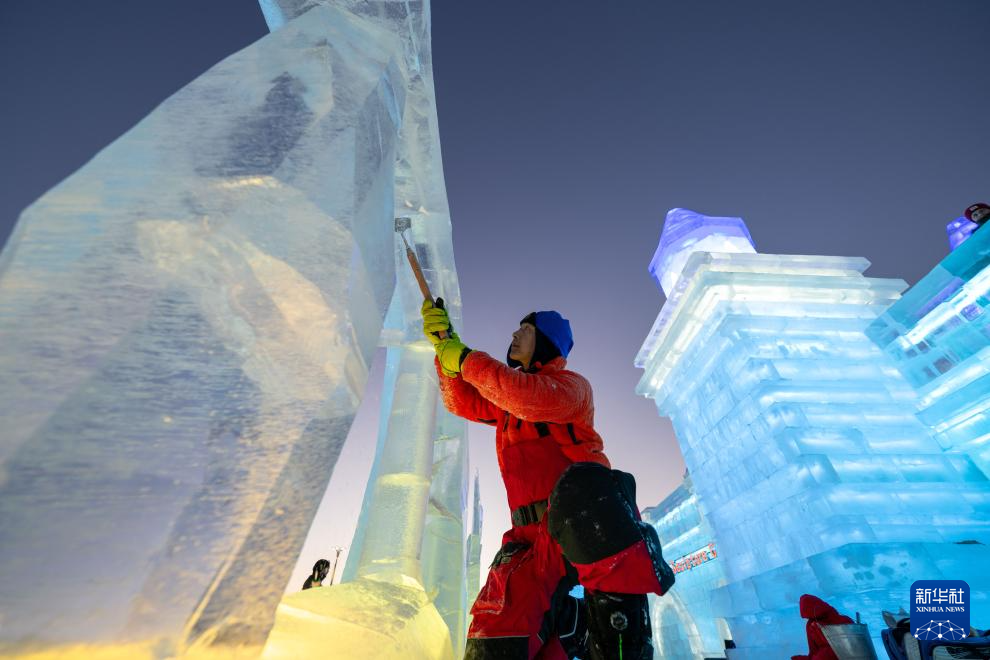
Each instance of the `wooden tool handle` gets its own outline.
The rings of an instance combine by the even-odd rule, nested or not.
[[[406,246],[406,251],[407,257],[424,299],[433,300],[429,287],[415,254],[410,247]]]
[[[442,301],[438,306],[436,301],[432,296],[429,287],[415,254],[407,243],[406,250],[407,257],[422,294],[425,300],[429,300],[439,307],[443,308]],[[447,339],[448,333],[444,331],[436,333],[440,339]]]

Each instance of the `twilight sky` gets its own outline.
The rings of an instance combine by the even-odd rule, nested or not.
[[[869,275],[916,281],[948,251],[943,226],[971,203],[990,199],[990,3],[980,0],[797,3],[792,0],[669,2],[630,0],[620,3],[548,0],[489,2],[434,0],[433,49],[440,131],[466,325],[460,335],[470,346],[502,356],[517,321],[532,309],[557,309],[572,321],[576,343],[569,365],[589,378],[596,392],[597,423],[614,466],[637,475],[640,507],[654,505],[679,483],[684,468],[675,440],[651,402],[632,394],[640,373],[631,362],[664,300],[646,272],[667,208],[682,206],[712,215],[743,216],[760,252],[862,255],[874,262]],[[3,0],[0,11],[0,242],[4,242],[21,210],[150,112],[156,105],[213,64],[268,33],[259,9],[253,0],[98,0]],[[300,561],[311,564],[330,545],[348,545],[375,439],[353,433]],[[486,517],[484,563],[494,554],[507,517],[490,431],[474,427],[471,437],[472,465],[480,468]]]

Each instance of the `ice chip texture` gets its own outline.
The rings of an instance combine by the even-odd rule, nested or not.
[[[388,310],[390,342],[412,342],[419,301],[410,277],[396,278],[395,206],[416,217],[411,237],[430,266],[426,276],[461,322],[428,63],[428,12],[424,5],[296,3],[299,14],[280,12],[281,28],[204,73],[25,211],[0,259],[0,486],[0,649],[66,648],[88,657],[126,643],[129,657],[173,655],[218,646],[260,649],[353,417]],[[270,22],[277,4],[263,4]],[[433,400],[420,413],[434,415]]]

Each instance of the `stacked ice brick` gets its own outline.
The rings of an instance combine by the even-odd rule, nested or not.
[[[868,334],[887,353],[904,376],[919,391],[918,414],[921,421],[932,429],[938,442],[947,452],[969,456],[990,478],[990,266],[990,231],[984,228],[955,243],[955,249],[868,328]]]
[[[645,371],[636,391],[655,399],[661,414],[671,417],[698,498],[712,527],[729,584],[714,591],[715,613],[726,618],[738,648],[729,655],[738,658],[787,657],[804,649],[804,628],[796,607],[801,593],[815,593],[846,613],[860,612],[878,637],[881,610],[907,606],[911,582],[942,577],[969,580],[974,593],[988,591],[990,554],[986,545],[960,543],[975,540],[990,544],[990,483],[967,455],[946,453],[915,415],[915,391],[866,334],[866,327],[898,297],[904,282],[863,277],[868,261],[856,258],[756,254],[741,218],[709,218],[680,208],[669,212],[651,269],[668,298],[636,361]],[[987,618],[987,600],[973,603],[975,621]]]
[[[677,572],[676,587],[663,597],[650,596],[650,602],[655,648],[658,656],[670,660],[693,660],[700,657],[709,658],[724,657],[724,643],[730,636],[725,620],[715,616],[712,608],[711,597],[713,590],[725,584],[725,576],[720,556],[714,542],[714,534],[699,504],[691,479],[687,477],[679,487],[659,504],[644,511],[643,518],[657,529],[666,560],[672,564]]]

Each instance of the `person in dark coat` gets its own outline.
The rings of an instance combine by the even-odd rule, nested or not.
[[[316,587],[321,587],[323,579],[325,579],[329,572],[330,568],[330,562],[325,559],[319,559],[314,565],[312,573],[305,581],[302,589],[305,590]]]

